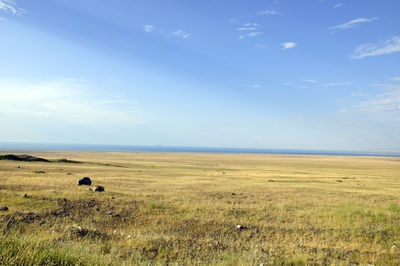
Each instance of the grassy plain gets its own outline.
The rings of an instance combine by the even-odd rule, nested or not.
[[[109,264],[113,265],[150,264],[219,264],[228,265],[247,264],[256,265],[261,264],[298,265],[309,264],[400,265],[400,158],[379,157],[322,156],[241,154],[159,153],[91,152],[43,152],[35,151],[28,154],[48,159],[66,158],[84,163],[78,164],[59,162],[23,162],[0,160],[0,206],[7,206],[9,210],[0,212],[0,264]],[[95,185],[104,186],[106,191],[100,194],[77,186],[77,180],[88,175]],[[27,152],[1,151],[0,153],[22,154]]]

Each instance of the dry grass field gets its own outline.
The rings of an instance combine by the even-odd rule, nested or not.
[[[26,162],[0,160],[0,206],[7,206],[8,210],[0,212],[0,265],[50,264],[107,265],[162,264],[283,265],[315,264],[320,265],[400,265],[400,158],[376,157],[279,155],[243,154],[158,153],[101,152],[27,152],[1,151],[0,154],[27,154],[51,160],[65,158],[82,162],[78,164],[62,162]],[[77,185],[77,180],[88,175],[93,181],[92,189],[97,185],[105,186],[105,192],[99,193]]]

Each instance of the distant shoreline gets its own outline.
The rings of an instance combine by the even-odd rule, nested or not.
[[[234,148],[197,147],[184,147],[162,146],[147,146],[125,145],[93,145],[71,144],[46,144],[18,143],[0,143],[0,152],[9,150],[16,151],[104,151],[127,152],[177,152],[200,153],[216,153],[239,154],[273,154],[296,155],[325,155],[348,156],[370,156],[393,157],[400,157],[400,152],[358,151],[329,151],[319,150],[275,149]]]

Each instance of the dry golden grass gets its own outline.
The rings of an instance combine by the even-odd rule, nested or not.
[[[81,164],[60,163],[0,161],[0,206],[8,206],[9,210],[0,214],[0,264],[117,264],[227,264],[276,264],[291,265],[314,264],[353,264],[400,265],[400,158],[378,157],[277,155],[243,154],[155,153],[91,152],[50,152],[30,152],[28,154],[48,159],[65,158],[85,162]],[[77,185],[77,180],[88,175],[95,185],[103,185],[106,193],[95,193]],[[3,154],[16,152],[1,151]],[[239,223],[243,228],[237,229]]]

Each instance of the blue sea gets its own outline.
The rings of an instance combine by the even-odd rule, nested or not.
[[[207,147],[185,147],[163,146],[147,146],[125,145],[117,145],[69,144],[32,143],[13,143],[9,142],[3,143],[0,142],[0,151],[3,150],[65,150],[88,151],[114,151],[137,152],[181,152],[204,153],[239,153],[262,154],[286,154],[309,155],[337,155],[360,156],[381,156],[400,157],[400,152],[393,151],[339,151],[317,150],[275,149],[265,149],[243,148],[229,148]]]

